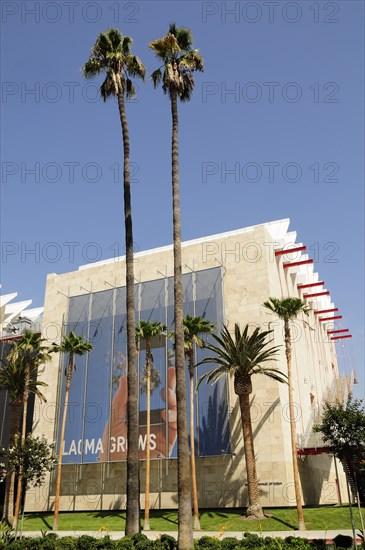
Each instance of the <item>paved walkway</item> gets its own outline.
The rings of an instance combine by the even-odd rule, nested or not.
[[[338,534],[352,536],[352,530],[312,530],[299,531],[264,531],[260,532],[254,531],[249,532],[264,537],[268,536],[273,537],[280,537],[284,538],[290,536],[307,538],[311,540],[316,539],[324,539],[331,542]],[[89,535],[96,538],[100,538],[107,534],[114,540],[118,540],[125,535],[124,531],[108,531],[104,532],[96,531],[63,531],[55,531],[60,536],[74,536]],[[142,531],[150,540],[155,540],[163,534],[167,534],[177,538],[177,531]],[[195,531],[193,534],[194,538],[197,539],[203,536],[214,536],[221,539],[219,531]],[[225,531],[223,537],[234,537],[241,539],[243,535],[243,531]],[[41,536],[41,531],[25,531],[21,534],[26,537],[34,537]],[[360,531],[356,529],[357,541],[360,542],[359,535]]]

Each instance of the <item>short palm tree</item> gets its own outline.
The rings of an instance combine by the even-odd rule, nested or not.
[[[73,370],[76,369],[75,355],[82,356],[91,351],[93,346],[85,340],[83,336],[77,336],[72,330],[68,336],[63,336],[60,344],[53,344],[52,351],[56,353],[68,353],[68,361],[65,373],[66,378],[65,389],[65,393],[59,443],[59,450],[55,494],[53,530],[58,530],[58,524],[59,506],[61,482],[62,461],[66,421],[67,417],[69,396]]]
[[[50,349],[41,343],[44,342],[39,333],[35,333],[31,331],[26,331],[21,338],[16,340],[12,349],[8,356],[8,360],[14,364],[18,364],[20,369],[24,372],[24,384],[22,404],[22,424],[20,446],[24,446],[26,435],[26,428],[28,405],[29,396],[35,383],[31,384],[31,379],[35,380],[40,366],[51,359]],[[20,508],[22,493],[23,481],[22,470],[20,467],[17,486],[17,492],[14,516],[13,527],[16,531]],[[41,399],[45,400],[42,394],[37,392]],[[43,383],[39,382],[38,385],[46,385]]]
[[[279,346],[268,347],[267,338],[273,331],[261,331],[258,327],[249,335],[249,325],[245,326],[242,332],[236,322],[233,338],[225,324],[219,336],[212,334],[218,346],[209,343],[204,346],[216,355],[202,359],[199,364],[214,363],[219,366],[199,378],[198,386],[204,378],[208,382],[214,383],[225,374],[229,374],[234,377],[234,389],[239,398],[246,464],[249,504],[245,514],[252,519],[263,519],[264,515],[261,503],[256,470],[256,466],[250,407],[250,395],[252,391],[252,376],[261,374],[280,382],[286,382],[286,376],[279,369],[263,366],[264,362],[275,360]]]
[[[145,68],[139,58],[131,53],[132,38],[122,35],[118,29],[111,28],[104,33],[100,33],[92,50],[90,57],[83,67],[83,74],[85,78],[91,78],[105,72],[105,79],[100,88],[101,95],[105,102],[110,97],[117,97],[123,140],[124,167],[123,172],[126,261],[126,295],[127,329],[128,391],[127,417],[128,437],[127,468],[127,501],[126,534],[130,536],[140,531],[139,476],[138,445],[139,431],[138,418],[138,390],[136,362],[135,317],[134,284],[133,235],[130,178],[130,140],[125,105],[125,100],[135,96],[135,90],[131,78],[137,77],[144,79],[145,73]]]
[[[144,383],[141,387],[141,391],[146,393],[147,426],[146,427],[146,470],[145,493],[144,530],[150,530],[150,525],[149,519],[150,515],[150,435],[151,431],[150,408],[151,393],[159,384],[159,374],[153,363],[152,346],[152,338],[160,337],[166,333],[167,327],[162,323],[155,321],[148,321],[140,320],[136,330],[136,337],[139,344],[144,340],[146,347],[146,361],[144,371]]]
[[[9,432],[9,446],[11,447],[16,444],[19,431],[23,404],[24,400],[26,384],[25,361],[15,360],[15,356],[13,352],[16,345],[14,340],[12,347],[5,360],[2,360],[2,365],[0,369],[0,391],[7,391],[9,401],[11,408]],[[9,473],[6,479],[4,509],[2,518],[12,523],[14,518],[14,495],[15,473]],[[45,399],[39,388],[47,385],[43,382],[36,380],[38,365],[33,369],[32,364],[30,368],[28,388],[28,393],[32,393],[37,396],[41,401]],[[22,419],[26,418],[26,413]]]
[[[174,289],[175,348],[177,414],[178,448],[178,505],[179,509],[178,528],[178,542],[179,550],[188,550],[193,546],[191,500],[190,477],[186,465],[189,459],[188,436],[186,410],[186,393],[184,348],[183,309],[181,243],[180,196],[179,187],[179,156],[178,133],[178,98],[182,101],[188,101],[191,97],[194,85],[193,71],[203,71],[203,58],[199,55],[197,50],[192,48],[192,36],[190,30],[183,28],[178,28],[174,23],[169,26],[167,35],[151,42],[149,46],[156,54],[162,66],[152,73],[151,77],[155,88],[162,82],[163,92],[169,96],[171,106],[172,124],[172,187],[173,209]]]
[[[198,500],[197,484],[196,477],[195,451],[194,426],[194,411],[195,413],[194,398],[195,391],[194,384],[194,369],[196,360],[195,355],[195,350],[196,346],[202,348],[204,343],[200,335],[212,333],[215,328],[213,324],[199,316],[193,316],[187,315],[184,319],[184,339],[185,352],[188,362],[190,389],[190,442],[191,464],[191,472],[193,499],[194,529],[200,531],[200,526]]]
[[[299,475],[298,462],[296,432],[293,392],[292,359],[290,321],[298,317],[302,312],[307,316],[310,310],[307,306],[301,299],[294,297],[289,297],[281,299],[270,297],[268,301],[264,302],[265,307],[284,321],[285,349],[287,363],[288,375],[289,411],[291,437],[292,457],[294,480],[296,502],[298,517],[298,522],[299,530],[305,530],[305,525],[302,504],[302,499]]]

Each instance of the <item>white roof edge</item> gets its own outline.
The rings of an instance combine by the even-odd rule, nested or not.
[[[289,217],[284,219],[278,220],[255,225],[239,229],[190,240],[182,242],[182,247],[208,242],[215,239],[219,239],[251,232],[257,227],[261,227],[264,226],[274,241],[278,239],[283,239],[286,233],[290,223]],[[102,265],[123,261],[126,256],[119,256],[121,257],[112,258],[80,266],[78,269],[82,270]],[[173,248],[173,244],[165,246],[151,249],[135,253],[133,257],[139,257],[165,251],[172,250]]]

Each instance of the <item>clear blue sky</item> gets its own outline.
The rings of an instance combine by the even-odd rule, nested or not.
[[[122,254],[124,241],[121,170],[122,150],[120,126],[116,103],[95,101],[96,84],[83,81],[80,71],[99,32],[115,25],[134,39],[134,52],[142,58],[150,74],[158,65],[146,44],[166,33],[170,21],[189,27],[205,61],[205,73],[197,75],[193,100],[180,108],[180,160],[183,239],[189,239],[287,217],[316,262],[316,267],[353,335],[353,347],[360,383],[356,394],[364,394],[363,361],[364,315],[363,285],[364,267],[364,5],[363,1],[231,2],[118,2],[114,1],[82,2],[2,2],[2,125],[1,238],[3,243],[1,271],[2,293],[18,291],[20,299],[32,298],[34,307],[43,304],[46,273],[71,271],[93,259],[109,258],[119,249]],[[138,99],[127,105],[134,176],[133,194],[134,232],[137,251],[172,243],[170,184],[170,113],[168,99],[148,81],[139,85]]]

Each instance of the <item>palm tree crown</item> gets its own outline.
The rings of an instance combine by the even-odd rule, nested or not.
[[[100,93],[105,102],[109,97],[121,94],[125,95],[128,99],[134,96],[136,92],[130,77],[138,77],[144,79],[146,69],[139,58],[131,53],[130,48],[132,41],[131,37],[125,36],[117,29],[111,28],[104,33],[100,33],[93,48],[92,48],[90,57],[84,65],[82,69],[84,78],[93,78],[101,73],[105,72],[105,79],[100,88]]]
[[[162,67],[153,72],[151,76],[155,89],[162,82],[162,90],[171,97],[173,91],[177,94],[182,102],[190,100],[194,85],[193,71],[203,71],[204,63],[203,58],[199,55],[198,50],[192,48],[193,39],[190,30],[185,28],[178,28],[175,23],[170,24],[168,34],[162,38],[152,41],[149,46],[163,62],[163,72]]]
[[[264,307],[268,309],[277,315],[280,319],[285,320],[291,320],[297,317],[300,312],[302,312],[308,316],[310,309],[300,298],[292,297],[287,297],[282,299],[271,297],[263,303]]]
[[[250,335],[248,323],[244,328],[242,332],[238,323],[235,323],[234,339],[225,324],[219,336],[212,334],[213,337],[219,345],[219,347],[209,343],[205,345],[205,348],[215,353],[215,356],[203,359],[199,364],[214,363],[219,365],[218,367],[200,377],[198,383],[198,387],[204,378],[208,382],[215,383],[224,374],[235,375],[235,391],[238,395],[242,392],[240,388],[239,380],[247,381],[255,374],[263,374],[280,382],[286,382],[286,376],[278,369],[267,367],[263,367],[262,363],[273,360],[280,346],[275,346],[267,348],[268,343],[265,338],[274,331],[261,331],[257,327]]]
[[[88,352],[92,350],[92,345],[85,340],[83,336],[78,337],[73,331],[70,331],[69,335],[63,337],[61,344],[53,344],[52,351],[57,353],[59,352],[68,353],[73,355],[77,355],[81,356]],[[73,368],[76,368],[75,362],[73,362]]]
[[[33,393],[41,400],[45,401],[45,398],[38,387],[45,387],[47,384],[36,379],[39,366],[50,359],[49,349],[42,345],[43,340],[38,333],[27,331],[16,341],[12,342],[12,348],[6,357],[6,360],[1,360],[2,366],[0,369],[0,391],[5,389],[8,393],[10,402],[14,404],[22,404],[25,392]],[[29,381],[27,375],[27,369],[29,374]]]
[[[187,354],[196,344],[199,347],[203,347],[204,343],[203,339],[201,337],[202,334],[210,334],[215,329],[215,325],[204,319],[200,316],[193,316],[187,315],[184,319],[184,346]]]

